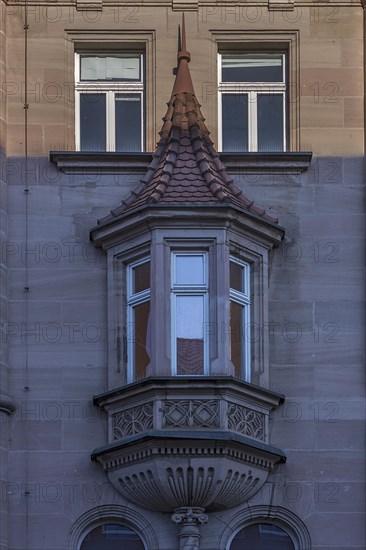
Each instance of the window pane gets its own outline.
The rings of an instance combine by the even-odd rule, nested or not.
[[[203,334],[204,312],[204,296],[176,296],[176,316],[177,374],[180,375],[197,375],[204,374],[204,345]]]
[[[244,286],[244,268],[240,265],[235,262],[230,261],[230,288],[232,288],[240,292],[244,292],[245,291]]]
[[[127,548],[126,542],[128,546],[128,550],[144,550],[144,545],[139,537],[135,532],[128,528],[117,524],[105,524],[94,529],[86,535],[80,547],[80,550],[121,550],[121,547]]]
[[[141,304],[137,305],[133,308],[134,317],[133,321],[134,325],[133,335],[134,363],[134,379],[138,380],[146,377],[146,369],[150,361],[149,353],[150,349],[150,333],[149,326],[150,304],[150,300]]]
[[[132,286],[132,293],[137,293],[150,288],[150,262],[145,262],[135,267],[132,271],[132,279],[133,277]]]
[[[205,269],[204,263],[205,259],[204,255],[175,255],[176,267],[176,277],[175,284],[182,285],[205,285]]]
[[[140,81],[140,56],[80,56],[80,80],[85,81],[98,81],[102,80],[113,81]]]
[[[80,96],[80,149],[83,151],[106,151],[106,98],[105,94],[82,94]]]
[[[222,94],[222,131],[223,151],[238,152],[244,152],[248,151],[248,94]]]
[[[283,94],[258,94],[258,103],[257,107],[258,111],[258,151],[265,152],[269,151],[274,152],[283,151]]]
[[[239,378],[243,378],[245,371],[245,349],[246,341],[245,343],[244,310],[244,306],[233,301],[230,301],[230,318],[231,356],[231,360],[235,368],[235,377]]]
[[[116,151],[135,152],[141,151],[141,98],[140,94],[116,94],[115,99],[115,119]]]
[[[271,524],[253,524],[238,532],[234,538],[230,546],[230,550],[245,550],[249,549],[262,550],[294,550],[294,546],[289,535],[282,529]]]
[[[246,54],[222,54],[222,82],[283,82],[283,55],[276,53],[272,54],[252,53]]]

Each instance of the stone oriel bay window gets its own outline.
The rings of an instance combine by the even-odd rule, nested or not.
[[[268,338],[267,331],[268,255],[272,246],[278,244],[282,236],[281,228],[227,206],[195,207],[191,209],[169,208],[170,217],[165,207],[158,205],[121,217],[118,221],[93,230],[93,241],[108,250],[109,278],[108,298],[109,320],[109,373],[110,389],[150,376],[227,375],[268,387]]]
[[[271,446],[269,436],[269,413],[284,400],[282,396],[263,387],[268,385],[268,339],[264,328],[267,322],[268,260],[272,248],[279,245],[284,232],[275,219],[250,201],[229,177],[212,144],[193,87],[188,67],[190,56],[186,50],[183,32],[176,79],[156,151],[146,173],[135,190],[91,232],[94,244],[103,248],[108,256],[109,379],[107,392],[94,398],[94,403],[107,412],[109,419],[109,444],[94,451],[91,457],[101,463],[114,487],[131,503],[155,511],[172,512],[172,520],[177,524],[181,548],[199,547],[200,526],[208,520],[205,511],[221,510],[241,504],[257,492],[277,463],[285,460],[284,452]],[[260,338],[252,338],[253,326],[260,329]]]

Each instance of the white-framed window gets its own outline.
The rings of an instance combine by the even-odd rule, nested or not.
[[[287,120],[286,93],[287,55],[283,52],[250,52],[233,51],[218,53],[219,131],[219,150],[234,152],[272,152],[287,151]]]
[[[243,379],[249,382],[251,378],[251,332],[250,328],[251,318],[250,312],[251,298],[250,273],[250,264],[230,256],[230,359],[234,367],[235,377]]]
[[[137,261],[131,263],[127,265],[126,290],[126,308],[127,318],[125,340],[125,348],[127,351],[127,378],[129,383],[130,382],[147,377],[147,368],[150,362],[150,300],[151,296],[150,279],[150,258],[146,257]]]
[[[203,375],[208,374],[209,366],[209,360],[208,353],[209,349],[206,328],[208,324],[209,274],[208,265],[208,253],[201,251],[179,251],[171,253],[171,326],[172,348],[172,375]]]
[[[108,53],[78,52],[75,56],[75,119],[76,149],[83,151],[105,151],[138,152],[144,149],[144,99],[143,54],[130,52],[112,52]]]

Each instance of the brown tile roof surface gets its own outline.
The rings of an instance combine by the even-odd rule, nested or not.
[[[137,186],[117,209],[113,210],[110,215],[100,221],[102,224],[145,205],[154,204],[170,205],[177,204],[230,204],[261,217],[267,221],[277,224],[277,219],[273,218],[247,198],[228,175],[213,145],[193,89],[188,63],[190,58],[185,48],[185,38],[183,30],[182,48],[178,55],[178,70],[172,94],[163,123],[159,143],[144,177]]]

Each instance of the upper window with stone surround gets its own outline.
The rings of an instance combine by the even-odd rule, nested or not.
[[[140,152],[144,147],[143,122],[144,89],[143,68],[143,57],[141,53],[125,52],[121,53],[115,52],[110,53],[80,52],[75,55],[75,76],[76,88],[75,107],[76,149],[83,151],[101,151]]]
[[[234,152],[277,152],[287,150],[286,70],[287,58],[284,52],[250,52],[236,51],[219,53],[218,65],[219,69],[219,122],[221,130],[219,134],[220,141],[219,146],[220,150]]]

